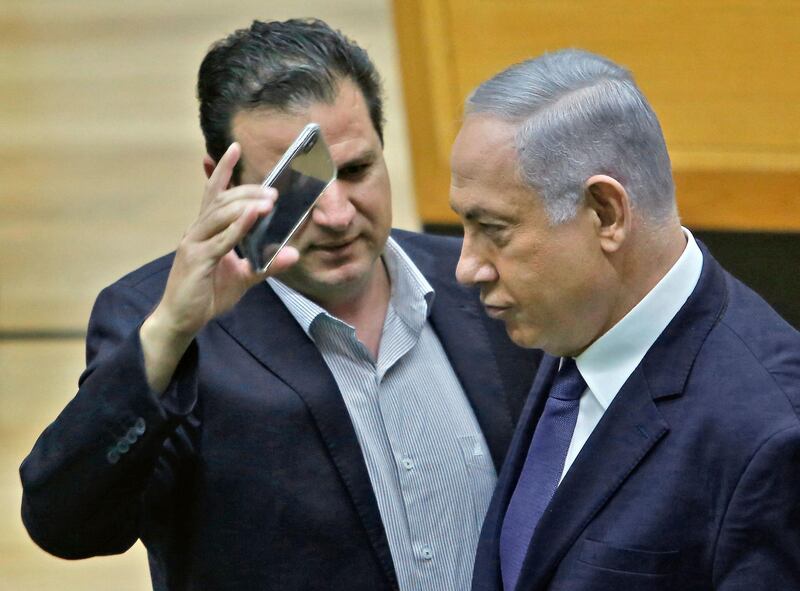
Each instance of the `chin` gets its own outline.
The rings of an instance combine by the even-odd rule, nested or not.
[[[322,283],[329,285],[334,286],[360,282],[365,280],[371,273],[374,268],[374,262],[367,261],[365,258],[359,257],[334,266],[322,266],[312,270],[310,275]]]
[[[542,345],[540,335],[530,329],[526,330],[525,328],[507,323],[505,328],[510,339],[517,345],[524,348],[537,348],[541,349]]]
[[[371,275],[371,266],[365,261],[352,261],[333,267],[321,267],[303,268],[302,278],[294,282],[303,288],[298,290],[320,301],[327,301],[332,297],[337,300],[341,295],[357,291],[359,287],[367,283]]]
[[[542,331],[539,327],[523,326],[507,324],[506,328],[509,338],[518,346],[527,349],[539,349],[550,355],[557,356],[565,356],[570,347],[564,347],[564,343],[558,340],[548,339],[548,335]]]

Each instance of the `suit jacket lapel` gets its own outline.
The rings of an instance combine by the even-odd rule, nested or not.
[[[335,380],[318,350],[267,283],[261,283],[248,291],[232,311],[218,319],[223,329],[270,371],[292,388],[305,403],[319,429],[321,436],[363,523],[374,550],[390,582],[396,587],[396,577],[386,536],[367,470],[350,417]]]
[[[499,542],[503,519],[524,463],[537,421],[543,410],[545,401],[557,371],[559,358],[546,355],[542,360],[514,434],[504,463],[480,534],[479,545],[473,577],[473,591],[502,591],[499,556]]]
[[[527,589],[545,589],[560,561],[592,519],[605,505],[637,466],[668,433],[669,426],[659,413],[656,403],[662,398],[680,396],[701,347],[725,306],[727,295],[723,270],[703,246],[699,244],[703,254],[703,268],[698,284],[688,300],[662,333],[618,393],[584,446],[562,482],[536,528],[520,577]],[[524,441],[529,445],[533,429],[529,429]]]
[[[544,589],[559,562],[594,516],[605,505],[634,469],[670,429],[659,414],[641,369],[637,369],[619,392],[588,440],[562,482],[536,528],[520,577],[531,589]]]

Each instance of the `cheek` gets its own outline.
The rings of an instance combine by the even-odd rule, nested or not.
[[[356,200],[356,207],[362,215],[375,225],[381,228],[385,227],[387,231],[391,223],[392,212],[391,207],[391,191],[387,176],[383,175],[365,181],[357,187]]]
[[[550,282],[547,276],[547,269],[543,268],[535,258],[522,256],[511,258],[501,256],[496,257],[495,267],[499,277],[499,284],[516,303],[522,304],[542,298],[544,290]]]
[[[560,260],[556,255],[546,257],[522,257],[513,264],[502,265],[498,270],[501,278],[500,286],[518,309],[519,320],[522,324],[531,323],[537,325],[562,324],[572,313],[571,311],[579,301],[587,296],[586,279],[578,268],[568,260]]]

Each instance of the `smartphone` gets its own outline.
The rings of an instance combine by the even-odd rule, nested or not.
[[[310,122],[300,133],[262,183],[262,187],[273,187],[277,189],[278,196],[272,211],[258,220],[236,248],[239,255],[249,260],[253,269],[259,272],[267,270],[278,253],[302,226],[325,189],[336,179],[336,169],[318,124]]]

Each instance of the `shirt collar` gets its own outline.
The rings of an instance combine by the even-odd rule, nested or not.
[[[696,286],[702,269],[702,254],[691,232],[683,227],[687,242],[682,254],[670,270],[645,297],[616,324],[576,358],[576,363],[587,385],[605,411],[620,389],[636,368],[652,345],[684,304]]]
[[[387,241],[383,256],[391,282],[392,288],[391,303],[397,314],[406,324],[416,332],[420,332],[432,309],[435,293],[432,287],[410,258],[402,249],[396,241],[390,237]]]
[[[390,279],[392,292],[390,302],[396,313],[408,326],[418,332],[422,329],[432,308],[435,291],[413,262],[393,238],[389,236],[382,255]],[[317,318],[323,317],[339,321],[336,317],[330,314],[323,308],[300,293],[274,277],[267,277],[267,282],[297,321],[306,334],[313,338],[311,331],[312,325]]]

